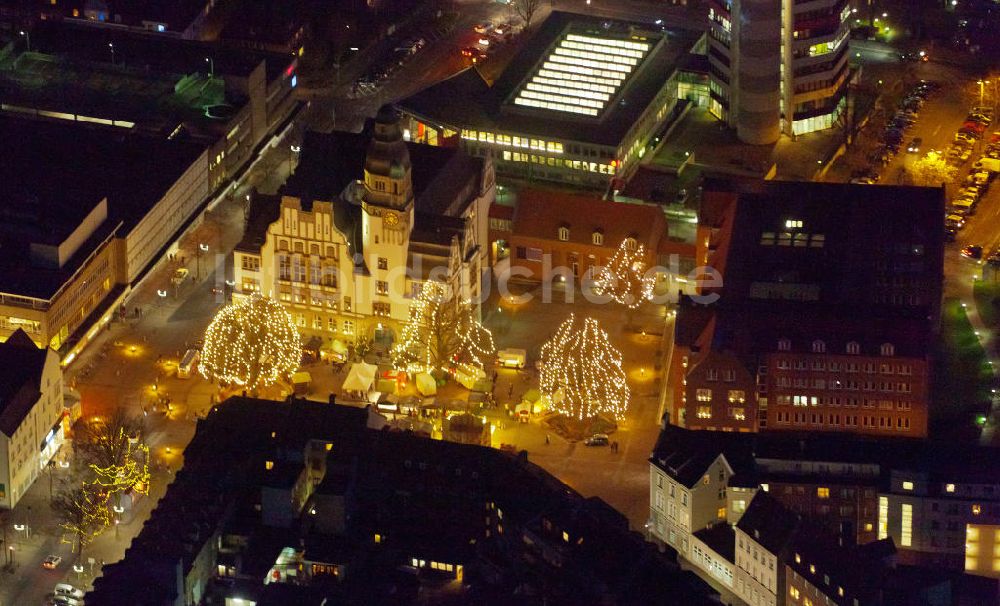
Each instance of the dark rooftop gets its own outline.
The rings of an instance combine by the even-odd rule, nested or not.
[[[910,316],[923,319],[938,314],[943,266],[943,241],[941,223],[944,206],[944,189],[900,186],[867,187],[862,185],[706,179],[703,185],[704,198],[711,199],[714,192],[734,192],[739,196],[734,213],[722,213],[723,222],[732,217],[732,224],[720,225],[725,232],[713,265],[724,275],[720,306],[756,304],[763,308],[781,311],[806,308],[811,316],[824,307],[834,309],[840,319],[853,314],[867,318]],[[906,291],[893,289],[899,278],[907,287]],[[900,300],[886,300],[889,294],[903,293]]]
[[[729,562],[735,562],[735,534],[731,525],[723,521],[712,526],[704,528],[694,533],[695,536],[718,554]]]
[[[764,491],[758,491],[742,516],[736,526],[763,547],[773,554],[780,554],[789,544],[799,524],[799,517],[785,507],[777,500]]]
[[[8,437],[12,436],[40,396],[41,378],[45,363],[47,351],[36,346],[23,330],[17,329],[4,343],[0,343],[0,431]]]
[[[4,292],[45,299],[52,297],[99,243],[118,227],[123,235],[133,227],[195,161],[204,150],[200,145],[145,136],[112,127],[95,127],[67,121],[38,121],[0,116],[0,141],[18,141],[17,154],[8,154],[8,160],[0,163],[0,235],[5,254],[0,264],[0,283]],[[108,201],[108,217],[89,241],[60,268],[44,268],[30,264],[29,243],[36,243],[54,246],[65,240],[88,214],[106,197]]]
[[[675,66],[699,37],[700,33],[681,30],[661,31],[644,23],[610,20],[579,14],[555,11],[536,30],[531,38],[511,61],[493,85],[488,84],[474,66],[400,102],[401,108],[414,115],[457,128],[479,129],[533,135],[561,140],[585,141],[608,146],[618,146],[626,134],[666,82]],[[656,44],[627,80],[599,119],[542,109],[534,110],[512,105],[513,95],[562,36],[571,29],[573,33],[629,37],[634,34]]]

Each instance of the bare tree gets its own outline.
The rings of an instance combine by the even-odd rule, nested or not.
[[[73,537],[68,541],[71,545],[75,542],[74,551],[79,554],[85,546],[89,544],[110,522],[110,516],[107,499],[107,494],[102,492],[96,485],[86,484],[82,486],[57,494],[52,503],[52,507],[61,528]]]
[[[145,493],[149,485],[148,458],[148,448],[141,443],[142,423],[141,418],[128,415],[122,408],[118,408],[105,419],[93,420],[82,425],[76,432],[75,449],[88,469],[85,475],[92,478],[91,483],[97,485],[95,489],[115,498],[118,505],[122,494],[135,490]]]
[[[540,7],[542,0],[511,0],[511,5],[514,11],[524,22],[524,30],[526,31],[530,28],[532,19],[534,15]]]

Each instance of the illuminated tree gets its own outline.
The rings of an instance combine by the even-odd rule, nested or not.
[[[148,447],[140,442],[142,424],[138,417],[131,417],[120,408],[104,419],[97,419],[81,425],[75,434],[74,447],[81,460],[86,463],[93,476],[93,482],[104,492],[117,499],[122,494],[132,491],[147,493],[149,484],[148,457]]]
[[[943,156],[935,152],[929,152],[923,157],[915,161],[913,165],[912,172],[914,184],[922,186],[938,187],[945,183],[952,181],[957,173],[957,168],[948,164]]]
[[[447,286],[441,283],[429,281],[424,283],[419,296],[411,303],[409,319],[402,331],[400,341],[390,350],[394,365],[409,372],[449,373],[454,374],[459,370],[483,369],[496,350],[491,333],[476,318],[472,303],[454,301]]]
[[[266,297],[254,296],[224,307],[212,321],[206,331],[200,366],[200,371],[206,378],[255,390],[273,384],[280,379],[287,378],[298,368],[301,357],[301,348],[299,335],[290,315],[274,300]]]
[[[607,265],[599,269],[594,281],[594,291],[599,295],[606,295],[631,310],[638,308],[642,302],[651,296],[654,283],[652,276],[647,276],[644,258],[644,247],[630,238],[623,240]]]
[[[629,406],[630,392],[622,366],[622,354],[611,345],[607,334],[592,317],[584,319],[582,330],[576,328],[574,315],[570,315],[548,342],[543,345],[540,354],[541,369],[540,390],[549,400],[553,409],[577,420],[585,420],[601,414],[620,420]]]
[[[75,540],[75,552],[79,553],[107,526],[112,522],[108,505],[108,494],[93,484],[85,484],[77,488],[57,494],[52,503],[52,507],[60,526],[71,538],[67,540],[64,534],[62,541],[72,545]]]

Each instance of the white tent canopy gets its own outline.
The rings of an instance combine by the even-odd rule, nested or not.
[[[417,388],[418,392],[425,396],[433,395],[436,394],[437,386],[436,381],[433,376],[427,373],[418,373],[415,378]]]
[[[368,364],[363,362],[353,363],[343,385],[343,390],[350,391],[367,392],[371,387],[375,379],[378,368],[376,365]]]

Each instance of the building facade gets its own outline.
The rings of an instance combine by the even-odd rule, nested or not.
[[[478,186],[470,192],[460,191],[447,214],[436,215],[420,212],[414,189],[410,155],[401,133],[395,111],[388,107],[381,109],[363,159],[362,179],[349,182],[341,194],[325,201],[283,194],[280,199],[260,198],[262,221],[252,221],[243,242],[234,250],[235,298],[260,294],[276,299],[289,311],[303,335],[319,338],[325,345],[337,340],[347,344],[369,339],[390,344],[409,317],[410,305],[428,279],[449,283],[457,299],[477,300],[480,286],[479,274],[487,255],[485,226],[494,186],[488,164],[479,169],[488,175],[474,175]]]
[[[752,144],[767,144],[775,142],[781,134],[797,135],[829,128],[837,124],[847,110],[848,88],[852,75],[848,61],[850,4],[848,0],[817,0],[809,3],[792,0],[718,0],[709,3],[710,112],[735,127],[740,140]]]
[[[12,510],[33,483],[44,470],[63,442],[63,379],[58,356],[51,348],[39,348],[25,332],[18,330],[0,346],[0,424],[0,507]]]

